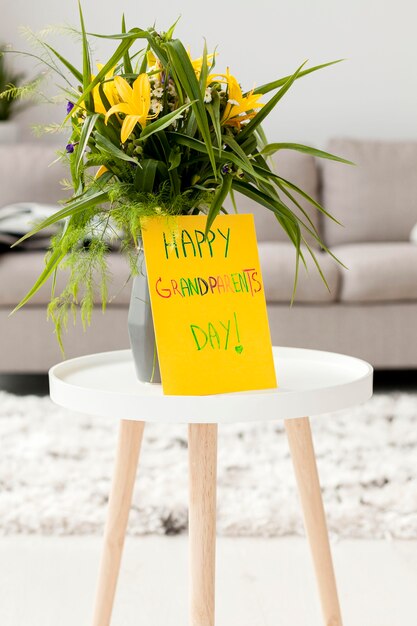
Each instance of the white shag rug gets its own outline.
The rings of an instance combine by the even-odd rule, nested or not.
[[[47,397],[17,396],[0,391],[0,533],[86,534],[102,532],[105,517],[117,435],[118,421],[75,414],[55,406]],[[334,536],[355,538],[417,538],[417,393],[376,394],[366,405],[348,411],[311,419],[329,529]],[[302,521],[289,452],[282,422],[225,425],[219,428],[218,506],[218,532],[225,535],[278,536],[302,533]],[[150,425],[146,426],[129,524],[129,532],[136,535],[148,533],[173,534],[185,531],[187,526],[187,427],[183,425]]]

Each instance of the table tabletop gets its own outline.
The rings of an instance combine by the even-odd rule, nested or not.
[[[51,368],[49,375],[51,397],[54,402],[69,409],[91,415],[152,422],[171,423],[225,423],[285,419],[316,415],[345,409],[364,402],[371,397],[373,372],[371,365],[354,357],[323,351],[283,347],[273,347],[273,353],[279,388],[273,389],[200,396],[184,396],[164,395],[161,384],[143,383],[137,381],[131,350],[124,350],[94,354],[64,361]]]

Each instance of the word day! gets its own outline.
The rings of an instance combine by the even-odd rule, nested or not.
[[[230,227],[225,233],[219,228],[208,231],[207,236],[200,230],[189,231],[185,229],[175,231],[171,231],[168,238],[164,230],[162,235],[166,259],[185,258],[191,257],[196,258],[212,257],[215,255],[227,258],[229,250],[230,240]]]
[[[241,354],[243,350],[243,346],[240,341],[240,336],[236,312],[233,314],[233,318],[226,321],[209,322],[203,328],[201,325],[191,324],[190,328],[196,349],[199,351],[209,348],[216,350],[224,350],[233,349],[237,354]],[[237,343],[232,342],[233,337]]]

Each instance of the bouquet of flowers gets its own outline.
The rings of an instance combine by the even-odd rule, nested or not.
[[[132,272],[136,271],[136,259],[140,242],[142,218],[157,215],[207,215],[207,231],[223,207],[226,197],[237,192],[256,201],[277,217],[277,227],[282,227],[295,247],[297,268],[307,250],[320,270],[315,254],[305,237],[308,232],[329,253],[298,198],[305,198],[327,217],[331,217],[317,201],[269,167],[267,158],[280,149],[296,150],[320,157],[345,161],[335,156],[300,144],[267,143],[261,124],[297,79],[332,64],[328,63],[306,69],[304,64],[291,74],[245,92],[228,67],[222,73],[216,69],[216,52],[209,53],[205,44],[201,57],[195,59],[174,34],[175,24],[165,32],[157,32],[154,28],[126,30],[124,17],[119,35],[87,34],[80,6],[80,39],[82,43],[82,69],[74,66],[43,39],[35,39],[44,52],[39,56],[49,73],[58,74],[63,81],[61,93],[66,100],[66,115],[63,124],[70,134],[58,158],[68,161],[71,177],[72,197],[64,202],[61,209],[31,230],[20,241],[58,222],[62,222],[62,229],[52,238],[42,274],[17,308],[23,306],[60,267],[69,267],[69,280],[62,293],[56,295],[54,279],[48,312],[55,323],[59,341],[70,311],[80,308],[84,325],[89,322],[93,306],[93,295],[98,281],[104,308],[107,300],[107,274],[106,257],[111,239],[117,239],[130,257]],[[96,36],[116,41],[115,51],[103,65],[93,66],[89,41]],[[300,210],[296,214],[287,204],[289,200]],[[23,87],[22,96],[29,92]]]

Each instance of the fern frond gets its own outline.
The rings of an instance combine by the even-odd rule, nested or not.
[[[65,129],[62,124],[54,123],[48,124],[42,124],[32,125],[31,128],[32,131],[36,137],[40,137],[45,134],[54,134],[59,133],[65,131]]]
[[[45,75],[43,74],[38,76],[31,81],[23,85],[19,86],[11,84],[8,84],[6,89],[0,94],[0,99],[12,100],[21,99],[26,99],[36,97],[39,95],[38,90],[39,85],[44,79]]]

